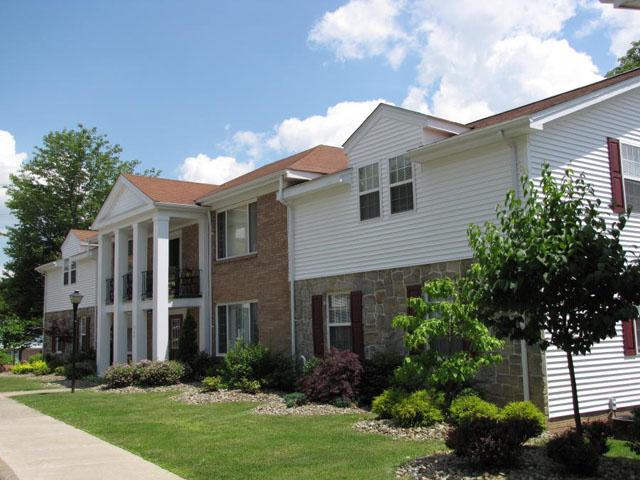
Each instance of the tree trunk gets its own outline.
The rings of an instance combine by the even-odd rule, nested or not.
[[[574,417],[576,428],[576,433],[582,434],[582,427],[580,414],[579,409],[579,404],[577,388],[574,366],[573,362],[572,355],[569,351],[566,352],[567,358],[568,366],[570,377],[573,403]]]

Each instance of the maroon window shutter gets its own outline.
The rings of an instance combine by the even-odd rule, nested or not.
[[[622,320],[623,348],[625,356],[631,356],[636,355],[636,347],[634,331],[633,324],[634,320]]]
[[[324,344],[323,299],[323,295],[314,295],[312,298],[312,329],[313,335],[314,355],[318,357],[324,357]]]
[[[422,286],[420,285],[411,285],[406,287],[407,297],[407,299],[416,297],[418,298],[422,296]],[[407,305],[407,314],[410,315],[415,316],[416,313],[415,310]]]
[[[352,351],[358,355],[363,359],[364,357],[364,343],[363,320],[362,293],[361,291],[352,291],[350,295],[351,331],[352,331]]]
[[[617,139],[607,138],[607,142],[610,174],[612,197],[612,208],[615,213],[619,213],[625,211],[625,204],[623,184],[619,142]]]

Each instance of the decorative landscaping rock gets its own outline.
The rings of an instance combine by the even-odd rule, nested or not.
[[[440,453],[421,458],[404,465],[396,471],[396,478],[404,480],[564,480],[568,478],[575,480],[591,477],[566,476],[562,471],[562,467],[556,464],[547,457],[543,447],[526,447],[519,467],[497,471],[490,471],[470,465],[467,460],[456,456],[452,453]],[[640,480],[640,462],[621,458],[613,458],[603,457],[601,461],[598,478],[605,480]]]
[[[122,394],[142,393],[163,392],[180,391],[184,390],[187,391],[196,388],[189,385],[181,384],[177,384],[175,385],[153,387],[144,387],[131,386],[120,388],[109,389],[104,386],[96,386],[92,389],[107,393]]]
[[[422,427],[404,428],[395,426],[390,420],[363,420],[354,424],[353,428],[358,431],[366,433],[372,433],[390,436],[394,438],[418,441],[431,440],[437,440],[444,441],[451,427],[445,423],[441,423],[428,427]]]
[[[280,397],[277,401],[273,401],[257,407],[253,409],[251,413],[259,415],[286,416],[313,416],[334,415],[357,414],[367,413],[365,411],[355,406],[343,408],[328,404],[317,404],[311,403],[295,407],[288,408]]]
[[[171,397],[172,400],[193,405],[214,403],[237,402],[278,402],[282,403],[282,399],[279,395],[268,393],[264,393],[260,392],[255,394],[244,393],[238,390],[220,390],[216,392],[202,392],[198,389],[194,387],[189,387],[179,395]]]

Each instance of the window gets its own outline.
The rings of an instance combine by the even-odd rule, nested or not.
[[[389,159],[390,202],[392,214],[412,210],[414,207],[412,169],[412,165],[410,161],[402,156]]]
[[[376,163],[363,167],[359,168],[359,189],[360,217],[361,221],[379,217],[380,215],[380,202],[379,179],[379,173],[378,164]]]
[[[61,337],[60,336],[57,336],[53,337],[53,349],[55,353],[63,353],[63,341]]]
[[[88,328],[88,317],[80,317],[79,328],[79,344],[81,351],[89,351],[87,328]]]
[[[77,276],[76,271],[77,273],[77,266],[76,261],[72,261],[69,259],[64,259],[63,280],[63,285],[72,284],[76,283]]]
[[[258,339],[257,310],[258,303],[254,302],[217,305],[217,347],[219,355],[223,355],[239,341],[245,344],[250,344],[257,343]]]
[[[334,294],[328,296],[327,309],[328,307],[328,329],[329,347],[341,350],[352,351],[352,345],[351,317],[350,308],[350,298],[349,294]]]
[[[632,207],[635,212],[640,208],[640,147],[622,143],[621,142],[620,149],[624,182],[625,202],[626,207]]]
[[[218,259],[237,256],[257,251],[257,202],[220,212],[217,215],[217,255]]]

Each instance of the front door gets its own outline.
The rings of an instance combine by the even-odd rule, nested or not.
[[[183,316],[180,314],[169,315],[169,329],[170,349],[169,356],[171,360],[175,360],[177,356],[181,326],[182,326]]]

